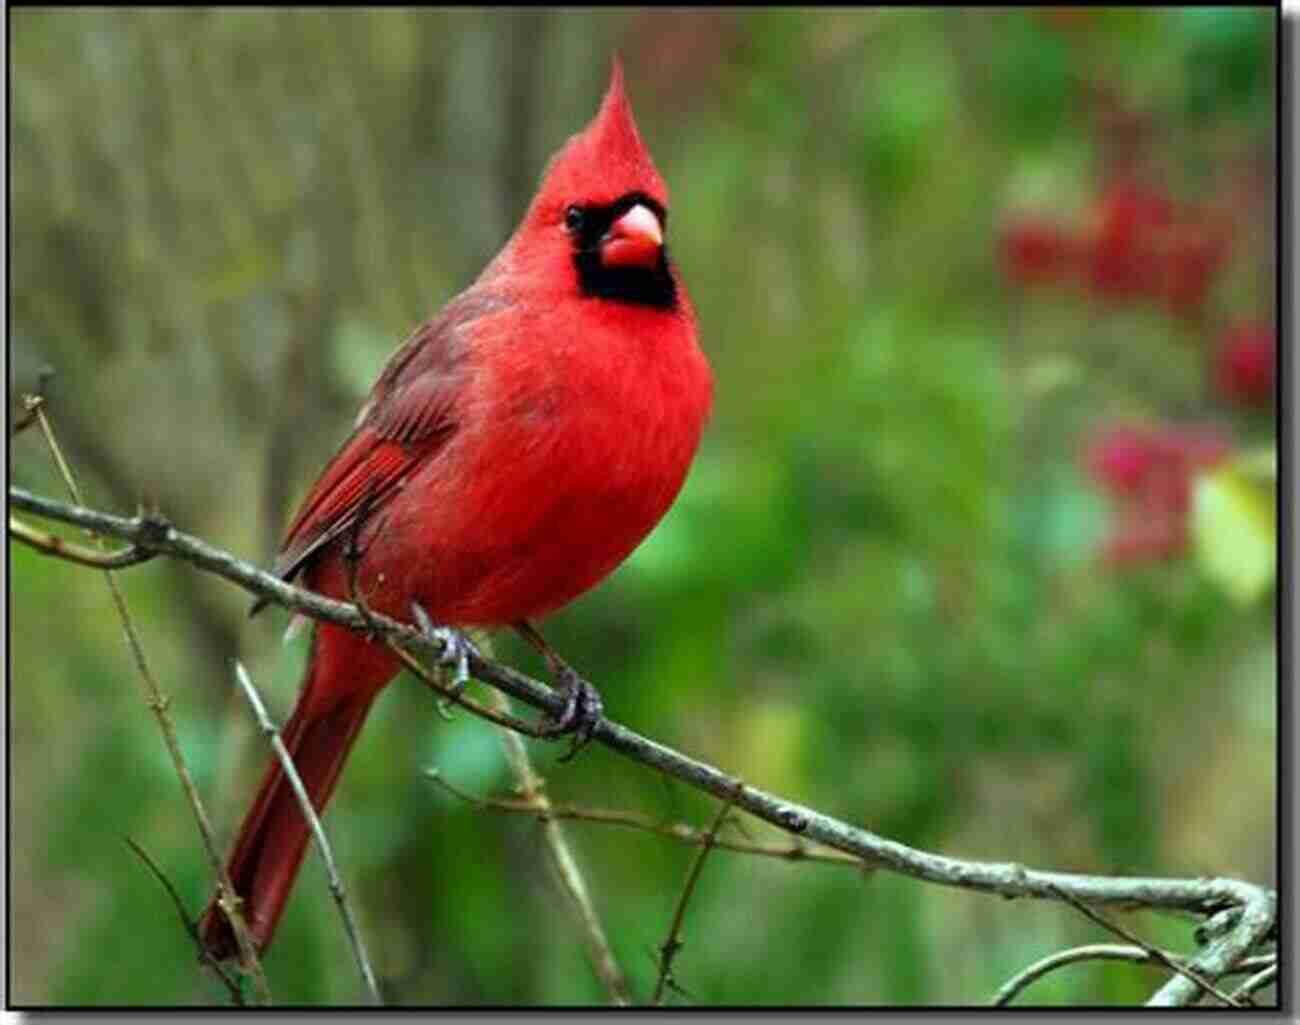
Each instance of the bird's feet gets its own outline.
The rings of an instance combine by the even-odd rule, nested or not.
[[[452,627],[435,625],[422,607],[416,602],[411,602],[411,609],[420,630],[427,638],[440,642],[443,648],[437,658],[439,665],[454,671],[450,689],[453,697],[459,697],[470,679],[469,662],[471,657],[481,657],[479,651],[464,632]]]
[[[545,640],[537,629],[528,620],[519,620],[512,627],[545,658],[557,687],[565,692],[565,705],[558,715],[547,713],[538,728],[538,735],[547,739],[573,733],[573,741],[568,751],[560,760],[568,762],[590,741],[603,715],[603,702],[597,689],[573,670]]]
[[[565,706],[557,717],[548,713],[538,729],[542,737],[552,738],[572,733],[573,739],[569,749],[560,759],[563,763],[571,760],[591,739],[595,729],[603,717],[603,703],[599,691],[591,684],[576,673],[571,667],[557,659],[557,664],[554,668],[557,685],[565,691]]]

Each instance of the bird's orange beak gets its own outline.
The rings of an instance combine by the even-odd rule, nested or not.
[[[606,267],[633,267],[652,268],[657,265],[663,243],[662,227],[656,214],[646,206],[637,204],[616,221],[600,241],[601,264]]]

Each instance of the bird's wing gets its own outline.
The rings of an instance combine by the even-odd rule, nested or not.
[[[464,381],[465,333],[475,319],[504,307],[502,299],[469,292],[450,302],[438,317],[421,326],[391,358],[379,378],[352,434],[318,479],[289,527],[274,572],[286,580],[297,574],[315,554],[338,538],[359,527],[360,522],[380,508],[399,490],[413,469],[439,452],[456,430],[455,399]]]

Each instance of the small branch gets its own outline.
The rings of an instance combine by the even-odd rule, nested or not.
[[[626,978],[616,959],[594,907],[584,880],[558,820],[550,814],[550,802],[544,791],[544,781],[536,772],[518,732],[501,728],[499,735],[509,763],[519,783],[523,797],[541,823],[543,836],[552,865],[579,918],[589,958],[616,1006],[630,1006],[632,999]],[[502,715],[509,715],[509,697],[494,689],[492,696],[496,708]]]
[[[213,957],[201,939],[196,922],[189,914],[175,886],[145,849],[129,836],[123,836],[124,840],[136,854],[162,886],[172,900],[184,929],[194,943],[200,960],[212,969],[229,991],[233,1003],[239,1006],[245,1006],[243,994],[238,982],[227,973],[223,965]]]
[[[703,846],[709,842],[709,832],[683,823],[662,823],[630,811],[548,804],[545,813],[546,817],[629,827],[679,841],[690,846]],[[731,852],[769,857],[792,862],[805,861],[841,865],[869,872],[873,870],[860,858],[834,850],[812,848],[796,839],[788,844],[730,841],[717,837],[710,842],[713,847]],[[425,772],[429,778],[452,795],[480,808],[514,814],[539,815],[537,807],[529,802],[515,799],[480,797],[463,790],[446,780],[436,768]]]
[[[13,439],[36,423],[37,419],[36,410],[30,404],[30,402],[33,397],[29,397],[29,404],[22,416],[15,420],[10,430],[9,438]]]
[[[1275,982],[1279,973],[1279,966],[1276,960],[1272,964],[1267,966],[1249,978],[1234,992],[1233,997],[1243,1001],[1249,1001],[1252,995],[1259,990]]]
[[[1206,992],[1213,995],[1229,1006],[1242,1006],[1239,1002],[1221,991],[1209,980],[1200,975],[1194,968],[1186,964],[1180,964],[1155,947],[1149,944],[1140,937],[1114,922],[1110,921],[1073,896],[1058,889],[1059,898],[1075,907],[1081,913],[1098,925],[1144,950],[1152,959],[1180,975],[1187,977]]]
[[[35,393],[23,395],[24,411],[22,416],[15,421],[11,428],[9,435],[11,439],[16,437],[37,422],[40,410],[45,401],[48,385],[54,374],[53,368],[46,364],[38,371],[37,388]]]
[[[994,997],[992,1006],[1005,1006],[1032,984],[1059,967],[1090,960],[1113,960],[1152,964],[1161,964],[1160,960],[1144,947],[1109,944],[1091,944],[1055,953],[1032,964],[1005,983]],[[1226,974],[1244,974],[1263,967],[1262,975],[1271,967],[1276,972],[1276,959],[1268,956],[1248,958]],[[1184,964],[1188,959],[1165,951],[1165,957]],[[1253,980],[1249,980],[1233,995],[1240,999]]]
[[[1094,905],[1178,909],[1209,917],[1237,907],[1240,916],[1195,959],[1197,970],[1207,977],[1219,977],[1243,960],[1276,928],[1277,895],[1273,890],[1229,877],[1191,879],[1087,875],[1031,869],[1019,864],[967,861],[912,848],[821,812],[740,782],[729,775],[605,718],[593,730],[593,737],[610,749],[702,791],[713,794],[791,834],[852,855],[869,863],[922,881],[1011,898],[1059,899],[1062,892]],[[368,624],[354,605],[326,598],[293,586],[200,539],[181,532],[157,516],[127,518],[58,502],[11,485],[8,492],[11,506],[34,515],[90,529],[184,561],[233,582],[253,594],[317,619],[359,629],[377,629],[382,636],[414,651],[439,654],[442,646],[408,625],[375,613]],[[494,661],[472,654],[468,665],[473,676],[554,717],[563,710],[564,697],[539,681]],[[1171,979],[1151,1000],[1152,1005],[1179,1005],[1195,1000],[1201,988],[1184,976]]]
[[[1011,979],[1001,987],[992,1002],[993,1006],[1006,1006],[1030,985],[1058,968],[1079,962],[1101,960],[1114,960],[1138,963],[1161,963],[1142,947],[1110,944],[1091,944],[1055,953],[1032,964]]]
[[[174,767],[192,810],[211,866],[218,881],[218,902],[232,924],[243,969],[252,976],[260,1004],[271,1004],[269,985],[239,907],[239,899],[229,879],[215,843],[213,831],[181,749],[174,725],[168,712],[169,699],[165,697],[149,665],[139,636],[112,571],[105,568],[104,576],[125,634],[130,652],[146,690],[147,703],[157,720]],[[45,414],[43,400],[38,399],[28,403],[40,426],[52,456],[75,502],[82,504],[80,492]],[[101,543],[92,526],[82,524],[94,535],[97,544]]]
[[[374,1004],[381,1005],[383,1001],[370,963],[357,928],[321,822],[279,732],[271,720],[259,695],[242,664],[236,659],[234,666],[236,677],[257,719],[259,726],[267,737],[282,767],[310,827],[327,872],[330,890],[338,908],[364,983]]]
[[[145,551],[132,544],[114,552],[105,552],[87,548],[69,541],[57,535],[41,531],[10,517],[9,522],[9,533],[18,540],[48,555],[93,568],[106,569],[117,569],[129,567],[155,558],[157,553]]]
[[[675,910],[668,936],[660,949],[660,968],[651,1002],[652,1006],[663,1006],[666,988],[671,984],[671,972],[672,964],[683,945],[680,936],[686,909],[695,889],[705,861],[715,844],[717,835],[733,805],[734,799],[724,802],[706,835],[706,840],[694,859],[687,875],[683,889]],[[738,782],[737,796],[744,786]]]

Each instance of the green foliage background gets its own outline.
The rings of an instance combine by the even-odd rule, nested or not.
[[[1204,402],[1202,349],[1186,328],[1154,310],[1097,311],[1072,295],[1013,296],[997,271],[998,218],[1018,203],[1081,217],[1099,158],[1073,86],[1097,78],[1165,117],[1180,193],[1198,199],[1212,186],[1219,147],[1246,146],[1273,162],[1273,16],[1269,11],[1099,11],[1064,29],[1028,11],[785,12],[27,11],[10,16],[10,409],[51,363],[53,421],[93,505],[126,511],[155,502],[180,526],[247,557],[268,562],[288,515],[338,441],[390,349],[475,275],[508,234],[551,151],[592,115],[618,48],[642,131],[672,189],[672,237],[718,378],[716,414],[686,489],[666,521],[611,580],[551,620],[547,636],[601,688],[617,719],[746,779],[907,843],[959,856],[1099,873],[1224,874],[1274,881],[1276,661],[1272,598],[1241,606],[1190,560],[1115,574],[1094,558],[1109,513],[1076,459],[1085,429],[1122,415],[1196,412]],[[100,578],[10,544],[10,1000],[23,1005],[220,1004],[164,894],[121,841],[126,833],[151,851],[195,910],[211,892],[207,866]],[[473,810],[421,778],[431,765],[471,792],[505,794],[511,783],[494,730],[463,715],[443,723],[425,691],[402,678],[378,701],[326,820],[388,998],[396,1004],[596,1004],[604,999],[528,820]],[[676,1002],[699,1004],[961,1004],[982,1002],[1019,967],[1098,932],[1069,908],[998,901],[878,873],[717,853],[706,867],[687,921]],[[245,594],[183,567],[152,563],[119,577],[223,839],[235,827],[266,757],[228,668],[240,656],[282,717],[293,701],[304,645],[281,645],[282,612],[247,621]],[[567,827],[618,956],[644,998],[692,850],[634,831],[577,823]],[[319,863],[311,855],[266,965],[279,1002],[355,1003],[361,992]],[[564,767],[552,745],[532,745],[553,799],[705,825],[715,809],[699,796],[595,747]],[[1061,971],[1029,992],[1024,1003],[1124,1003],[1143,999],[1160,973],[1109,963]],[[1217,313],[1272,311],[1272,227],[1248,231],[1212,304]],[[36,431],[12,444],[12,480],[62,495]],[[1129,923],[1160,943],[1188,947],[1188,922],[1138,914]],[[497,653],[538,672],[537,659],[503,636]],[[1254,442],[1272,443],[1268,418],[1241,427]]]

